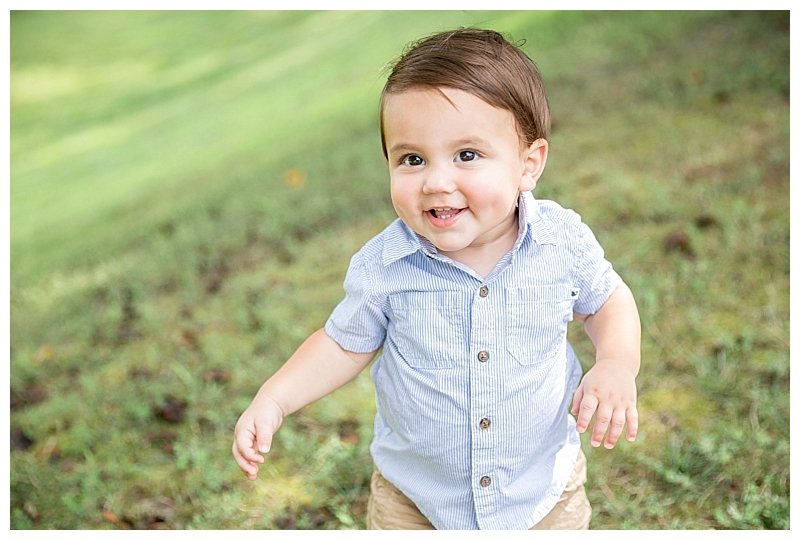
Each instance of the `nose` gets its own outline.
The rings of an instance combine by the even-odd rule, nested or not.
[[[436,165],[429,164],[426,170],[422,188],[423,194],[450,193],[456,191],[456,186],[454,177],[455,171],[450,167],[444,164]]]

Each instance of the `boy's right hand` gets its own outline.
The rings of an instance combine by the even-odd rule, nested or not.
[[[275,400],[268,396],[257,396],[246,410],[242,413],[235,427],[232,451],[235,461],[247,477],[254,481],[257,477],[259,467],[265,460],[262,453],[266,453],[270,450],[274,433],[279,429],[283,421],[284,414],[282,409]]]

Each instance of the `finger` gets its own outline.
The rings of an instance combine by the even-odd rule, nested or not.
[[[579,410],[576,422],[577,429],[579,433],[584,433],[588,427],[592,417],[593,416],[598,405],[598,400],[596,396],[590,394],[583,396],[580,402]]]
[[[602,443],[604,437],[611,420],[613,411],[610,406],[601,404],[596,410],[595,423],[592,433],[590,444],[594,447],[599,447]]]
[[[571,410],[571,414],[574,416],[578,414],[579,410],[579,406],[581,401],[583,397],[583,387],[581,384],[576,391],[573,396]]]
[[[626,415],[624,409],[618,409],[613,412],[604,446],[608,449],[614,448],[625,425]]]
[[[270,434],[268,435],[260,435],[258,442],[258,451],[263,453],[267,453],[270,451],[272,442],[272,435]],[[263,456],[259,456],[263,461]]]
[[[269,427],[265,424],[257,426],[257,431],[255,439],[257,446],[259,452],[265,453],[269,452],[271,448],[274,430]],[[263,460],[263,456],[259,455],[259,457]]]
[[[255,450],[255,444],[257,437],[256,433],[248,429],[243,429],[236,433],[234,441],[236,450],[248,461],[258,463],[264,463],[264,458]]]
[[[232,454],[238,466],[249,479],[254,480],[257,476],[259,468],[257,464],[246,459],[239,451],[236,442],[233,443]]]
[[[638,431],[638,410],[634,407],[632,407],[627,410],[626,416],[627,426],[627,441],[633,442],[636,438]]]

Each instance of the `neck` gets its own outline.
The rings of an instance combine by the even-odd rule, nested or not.
[[[500,236],[490,241],[473,245],[456,252],[441,252],[445,255],[469,267],[485,279],[494,269],[498,263],[513,247],[518,237],[519,227],[517,212],[512,212],[513,223],[504,229]]]

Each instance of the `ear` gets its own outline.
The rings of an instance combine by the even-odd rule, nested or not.
[[[529,191],[534,189],[545,168],[548,154],[548,140],[541,138],[535,141],[528,147],[522,150],[522,155],[524,168],[520,186],[520,191]]]

